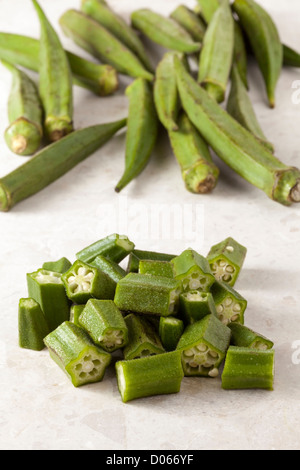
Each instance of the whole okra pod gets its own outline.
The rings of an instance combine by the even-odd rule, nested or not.
[[[220,5],[220,1],[218,0],[197,0],[199,5],[199,7],[201,14],[208,25],[210,23],[216,11],[219,7]]]
[[[184,5],[180,5],[171,13],[170,17],[181,25],[192,37],[194,41],[202,43],[205,33],[206,29],[206,25],[199,15],[198,15],[191,9]]]

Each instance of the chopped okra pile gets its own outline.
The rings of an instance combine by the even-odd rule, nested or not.
[[[245,260],[247,249],[234,239],[230,237],[213,246],[205,257],[190,247],[178,255],[139,250],[127,236],[112,234],[79,251],[72,262],[65,258],[55,261],[47,261],[35,272],[27,274],[28,296],[20,299],[18,317],[20,347],[36,351],[48,349],[49,355],[65,373],[75,387],[102,381],[107,367],[114,366],[119,391],[123,402],[155,395],[179,393],[183,378],[198,377],[215,379],[221,376],[221,386],[224,390],[237,389],[258,389],[273,390],[274,380],[274,342],[246,326],[245,317],[248,302],[236,289],[236,284]]]
[[[286,206],[300,202],[300,171],[295,161],[282,162],[259,120],[249,92],[250,75],[249,60],[256,65],[263,79],[259,85],[262,99],[268,107],[275,109],[277,85],[284,67],[300,67],[300,54],[285,44],[270,13],[254,0],[195,0],[194,9],[180,3],[167,17],[146,7],[132,11],[128,22],[104,0],[74,0],[74,7],[64,12],[59,19],[59,31],[86,54],[88,59],[64,49],[61,38],[36,0],[32,0],[34,12],[40,25],[39,39],[12,33],[0,32],[0,59],[12,75],[12,85],[8,103],[9,126],[4,132],[5,143],[12,152],[29,159],[17,169],[0,179],[0,211],[9,211],[19,202],[37,193],[58,179],[99,149],[119,131],[125,129],[123,169],[112,184],[112,190],[118,193],[138,178],[150,162],[160,134],[165,134],[185,188],[192,193],[203,195],[214,191],[222,175],[220,169],[222,161],[235,173],[263,192],[272,200]],[[74,106],[73,87],[78,85],[99,97],[101,114],[101,99],[118,91],[121,75],[132,80],[126,87],[128,110],[123,118],[113,122],[78,129],[74,120]],[[145,39],[161,47],[161,55],[158,60],[151,57]],[[38,74],[35,80],[28,75],[27,70]],[[213,269],[222,271],[223,266],[219,265]],[[228,277],[234,274],[226,270]]]

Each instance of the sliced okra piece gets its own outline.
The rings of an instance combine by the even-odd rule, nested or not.
[[[139,263],[139,273],[142,274],[146,274],[171,278],[174,278],[173,268],[171,263],[169,261],[151,260],[141,260]]]
[[[43,350],[45,348],[44,339],[50,332],[45,316],[39,304],[33,298],[23,298],[19,300],[18,321],[19,345],[21,348],[39,351]]]
[[[136,274],[139,270],[139,265],[140,261],[145,260],[167,261],[171,261],[176,255],[158,252],[139,250],[135,249],[130,253],[127,268],[127,273],[132,272],[136,272]]]
[[[50,356],[67,375],[76,388],[83,385],[102,381],[106,370],[111,361],[111,355],[98,346],[94,344],[88,334],[80,327],[71,322],[66,321],[47,336],[44,341],[49,351]]]
[[[181,284],[174,279],[158,276],[152,276],[136,273],[130,273],[118,282],[114,300],[119,309],[124,311],[149,314],[164,316],[168,316],[176,314],[179,306],[179,295],[181,292]]]
[[[69,321],[77,325],[77,326],[81,326],[79,322],[79,317],[83,311],[85,307],[85,304],[79,305],[75,304],[71,306],[70,311],[70,317]]]
[[[112,300],[106,300],[90,299],[87,303],[82,313],[79,318],[79,322],[82,328],[84,328],[95,343],[103,348],[106,352],[114,352],[115,350],[123,348],[128,342],[128,330],[122,314],[115,304]]]
[[[70,310],[70,305],[65,290],[64,284],[62,280],[62,275],[59,273],[40,269],[35,272],[27,274],[27,284],[29,297],[34,299],[40,306],[44,314],[51,332],[52,331],[65,321],[69,320]]]
[[[275,353],[273,349],[261,350],[243,347],[231,346],[228,349],[222,375],[222,388],[227,390],[242,389],[263,389],[272,391],[274,386],[274,363]]]
[[[171,260],[173,267],[174,275],[175,279],[180,281],[182,284],[183,291],[196,290],[207,292],[215,281],[215,279],[212,273],[208,262],[206,258],[195,251],[191,249],[187,249],[178,256]]]
[[[152,323],[144,316],[131,313],[124,318],[128,331],[128,344],[124,348],[123,352],[125,360],[135,359],[148,356],[160,354],[164,353],[165,351],[158,334]]]
[[[244,324],[244,313],[247,307],[247,300],[243,297],[233,288],[226,283],[222,281],[216,281],[211,288],[211,292],[213,296],[216,308],[217,315],[221,322],[227,325],[232,322]]]
[[[212,246],[207,256],[211,269],[216,279],[224,282],[233,287],[236,283],[245,260],[248,249],[239,243],[230,236],[216,245]]]
[[[190,324],[194,323],[201,320],[206,316],[210,314],[217,316],[216,308],[212,294],[209,292],[191,291],[181,293],[180,298],[180,315],[184,319],[185,323]]]
[[[115,289],[117,282],[123,278],[126,274],[125,270],[117,263],[105,257],[106,256],[99,255],[90,264],[96,268],[107,276],[111,283],[113,288]]]
[[[192,324],[187,326],[177,345],[177,350],[181,351],[182,357],[182,363],[185,376],[202,376],[216,378],[219,373],[219,368],[226,355],[226,352],[230,344],[230,340],[231,332],[229,328],[219,321],[215,315],[209,314],[201,320]]]
[[[181,363],[181,354],[177,351],[173,351],[157,355],[129,360],[120,361],[116,363],[116,371],[119,391],[123,402],[125,403],[135,399],[158,395],[178,393],[181,387],[181,383],[184,376]]]
[[[45,262],[42,267],[42,268],[46,270],[63,274],[71,268],[72,264],[67,258],[63,257],[62,258],[56,261]]]
[[[180,5],[171,13],[170,17],[180,24],[184,29],[186,29],[193,39],[197,42],[202,42],[206,29],[206,25],[199,15],[198,15],[192,10],[185,5]]]
[[[107,275],[103,273],[96,268],[79,260],[76,260],[69,270],[62,275],[62,280],[64,284],[68,298],[73,302],[79,304],[85,304],[90,298],[103,299],[112,299],[114,296],[114,287]]]
[[[114,262],[119,263],[134,249],[134,244],[127,236],[123,235],[116,234],[112,234],[99,240],[96,242],[84,248],[76,254],[77,259],[82,261],[86,263],[92,263],[97,256],[102,256]]]
[[[160,317],[159,330],[159,336],[164,347],[168,351],[172,351],[176,350],[177,345],[183,333],[185,328],[184,323],[181,319],[171,316],[172,317]]]
[[[264,350],[273,349],[274,343],[262,335],[254,331],[247,326],[236,323],[231,323],[227,326],[231,329],[231,345],[241,347],[254,348],[252,349]]]

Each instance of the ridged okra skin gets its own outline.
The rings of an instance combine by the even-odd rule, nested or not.
[[[126,274],[125,270],[117,263],[108,259],[101,255],[100,255],[95,258],[95,260],[89,264],[95,267],[106,276],[107,281],[111,286],[112,291],[115,293],[116,285]]]
[[[298,68],[300,67],[300,56],[299,52],[289,46],[285,44],[283,44],[283,65],[286,66]]]
[[[272,349],[274,345],[272,341],[262,335],[258,333],[246,326],[236,323],[231,323],[227,326],[231,329],[231,345],[241,347],[246,347],[261,350],[265,350]]]
[[[19,345],[22,348],[36,351],[40,351],[45,348],[44,339],[50,332],[45,316],[39,304],[32,298],[23,298],[19,300],[18,321]]]
[[[73,304],[70,309],[70,316],[69,321],[73,323],[78,326],[81,326],[79,322],[79,318],[84,309],[86,305],[86,304],[79,305],[75,304]]]
[[[130,254],[126,271],[127,273],[132,272],[136,272],[136,274],[139,270],[139,265],[140,261],[144,260],[167,261],[171,261],[177,255],[166,253],[157,252],[142,250],[134,249]]]
[[[94,342],[108,352],[113,352],[124,347],[128,342],[128,330],[124,319],[121,313],[112,300],[106,300],[90,299],[87,303],[79,318],[79,323],[88,333]]]
[[[8,110],[9,126],[5,131],[4,136],[7,144],[11,151],[19,155],[25,156],[29,156],[33,154],[40,148],[43,135],[43,108],[36,84],[27,74],[10,63],[2,60],[2,64],[12,73],[12,84],[8,102]]]
[[[62,281],[62,274],[40,269],[38,271],[27,274],[27,279],[28,293],[29,297],[35,300],[40,306],[45,316],[50,331],[52,331],[65,321],[69,320],[70,310],[70,305],[66,294],[64,285]]]
[[[71,268],[72,264],[67,258],[63,257],[62,258],[56,261],[48,261],[43,264],[42,268],[46,270],[63,274]]]
[[[226,352],[230,344],[231,330],[220,321],[215,315],[209,314],[201,320],[188,326],[181,337],[177,346],[177,350],[181,352],[182,356],[182,363],[185,376],[201,376],[214,378],[218,376],[219,372],[219,368],[226,355]]]
[[[220,0],[197,0],[201,14],[205,20],[207,24],[209,24],[220,5]]]
[[[272,391],[274,387],[274,377],[275,353],[273,349],[265,350],[259,350],[248,348],[234,346],[230,346],[227,352],[226,358],[222,375],[222,388],[226,390],[249,389],[263,389]]]
[[[207,292],[215,281],[215,279],[212,273],[208,262],[206,258],[195,251],[191,249],[187,249],[171,261],[173,268],[175,279],[181,283],[183,291],[196,290]]]
[[[159,328],[159,336],[164,347],[168,352],[176,350],[176,348],[185,328],[184,322],[180,318],[172,317],[160,317]]]
[[[174,278],[174,274],[172,265],[169,261],[151,260],[141,260],[139,263],[139,273],[142,274],[146,274],[150,275],[167,277],[172,279]]]
[[[170,17],[181,25],[190,34],[194,41],[201,43],[204,37],[206,29],[206,25],[199,15],[198,15],[191,9],[184,5],[180,5],[171,13]]]
[[[218,281],[222,281],[233,287],[234,287],[237,281],[244,263],[247,253],[247,248],[242,245],[230,236],[224,240],[211,247],[211,248],[207,256],[211,269],[215,277]]]
[[[181,292],[181,284],[176,280],[164,277],[156,276],[152,276],[136,273],[128,273],[123,279],[118,282],[114,300],[119,309],[123,311],[156,315],[163,316],[168,316],[176,314],[179,307],[179,295]]]
[[[184,376],[181,363],[181,354],[177,351],[173,351],[162,354],[136,359],[124,361],[120,361],[116,363],[116,370],[119,392],[124,403],[137,399],[151,396],[171,394],[180,392],[182,380]]]
[[[128,331],[128,343],[123,350],[124,359],[129,360],[164,353],[165,351],[160,338],[156,330],[151,322],[145,316],[131,313],[124,318]]]
[[[68,321],[63,323],[55,330],[48,335],[44,340],[45,344],[49,351],[50,356],[66,374],[76,388],[88,384],[102,381],[107,367],[111,362],[111,355],[93,343],[88,334],[80,327]]]
[[[226,325],[233,322],[244,324],[244,314],[247,307],[247,300],[238,292],[233,288],[226,283],[222,281],[216,281],[211,288],[211,292],[213,296],[216,309],[219,320]]]
[[[209,292],[191,291],[181,293],[180,298],[180,317],[184,319],[185,324],[191,324],[201,320],[205,317],[210,314],[217,316],[216,308],[212,294]]]
[[[125,235],[120,235],[116,233],[102,238],[88,246],[79,251],[76,255],[77,259],[86,263],[93,263],[98,256],[102,256],[116,263],[119,263],[128,255],[134,250],[135,244]]]
[[[141,77],[152,82],[154,77],[152,73],[148,71],[140,60],[131,50],[99,23],[82,12],[74,9],[70,9],[65,12],[60,19],[60,25],[65,35],[70,38],[80,47],[104,63],[112,65],[119,73],[127,75],[134,78]]]
[[[233,63],[240,75],[242,81],[247,91],[249,89],[248,76],[248,53],[244,33],[238,20],[234,19],[234,44]]]

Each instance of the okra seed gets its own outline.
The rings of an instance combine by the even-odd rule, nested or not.
[[[226,307],[228,307],[232,305],[233,301],[233,299],[229,297],[225,299],[224,303]]]
[[[189,288],[192,289],[197,289],[201,287],[201,285],[200,281],[195,279],[196,280],[191,280],[189,284]]]
[[[241,310],[241,305],[237,303],[233,306],[233,311],[236,312],[240,312]]]
[[[83,267],[79,267],[79,268],[77,272],[78,275],[81,276],[85,276],[86,273],[86,269]]]
[[[222,276],[222,280],[225,282],[230,282],[232,280],[232,276],[229,274],[225,274]]]
[[[208,348],[205,344],[200,344],[195,347],[199,350],[198,351],[202,352],[206,352]]]
[[[194,354],[193,350],[186,350],[185,352],[184,350],[184,355],[188,357],[190,357],[194,356]]]
[[[226,262],[224,260],[220,260],[219,259],[218,264],[220,267],[225,267],[226,266]]]
[[[231,265],[227,265],[226,267],[226,271],[229,273],[233,273],[235,270],[235,268]]]
[[[215,378],[219,375],[219,370],[216,368],[215,368],[211,370],[208,374],[210,377]]]
[[[233,315],[231,318],[231,322],[235,322],[239,319],[239,315]]]
[[[230,246],[228,246],[227,245],[226,250],[232,253],[234,251],[234,247]]]
[[[222,314],[224,310],[224,306],[221,304],[216,307],[217,313],[221,314],[221,312]]]

